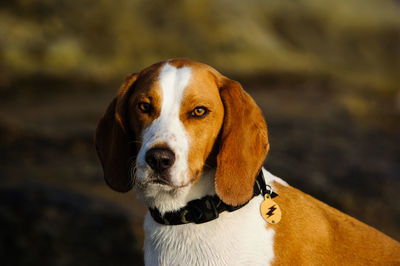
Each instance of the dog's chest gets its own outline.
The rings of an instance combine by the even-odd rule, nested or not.
[[[273,241],[274,233],[273,229],[266,229],[266,225],[259,212],[259,207],[263,198],[259,196],[250,201],[246,206],[232,213],[222,213],[218,219],[201,225],[190,224],[175,226],[168,226],[157,224],[148,213],[145,222],[145,259],[146,265],[269,265],[273,258]]]

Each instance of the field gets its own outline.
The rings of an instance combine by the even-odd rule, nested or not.
[[[142,1],[81,1],[61,1],[58,5],[46,0],[19,0],[0,4],[0,255],[3,265],[142,265],[143,218],[146,208],[137,200],[134,192],[120,194],[109,189],[104,181],[93,143],[95,125],[126,75],[162,59],[182,56],[210,64],[226,75],[241,82],[262,109],[268,125],[271,149],[265,164],[266,168],[292,185],[400,240],[400,91],[400,20],[398,2],[365,0],[333,1],[326,5],[312,0],[290,1],[249,1],[248,5],[238,4],[227,5],[226,1],[173,1],[168,5],[161,1],[146,4]],[[89,13],[83,6],[94,5]]]

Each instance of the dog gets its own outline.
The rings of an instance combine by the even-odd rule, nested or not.
[[[103,168],[105,181],[112,189],[124,193],[134,187],[138,196],[149,209],[144,222],[145,237],[144,246],[145,265],[400,265],[400,244],[386,235],[290,186],[284,181],[265,170],[262,166],[269,150],[267,126],[260,109],[239,83],[224,76],[210,66],[185,59],[172,59],[157,63],[135,74],[128,76],[98,124],[95,136],[97,152]]]

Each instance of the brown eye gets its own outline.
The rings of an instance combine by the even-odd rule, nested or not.
[[[208,110],[204,107],[197,107],[191,112],[191,116],[194,117],[201,118],[205,116],[208,112]]]
[[[150,103],[144,102],[142,102],[138,104],[138,107],[141,112],[145,113],[149,113],[151,111],[151,107]]]

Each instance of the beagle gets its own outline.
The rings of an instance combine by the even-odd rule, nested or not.
[[[155,64],[128,77],[98,123],[95,138],[97,152],[103,167],[105,180],[110,187],[117,191],[126,192],[135,187],[138,196],[149,209],[144,225],[145,235],[144,249],[146,265],[400,265],[400,244],[386,235],[290,186],[284,181],[265,170],[262,166],[269,149],[267,127],[261,111],[253,100],[242,88],[240,84],[222,75],[210,66],[185,59],[174,59]],[[269,206],[259,209],[266,201],[270,202]]]

